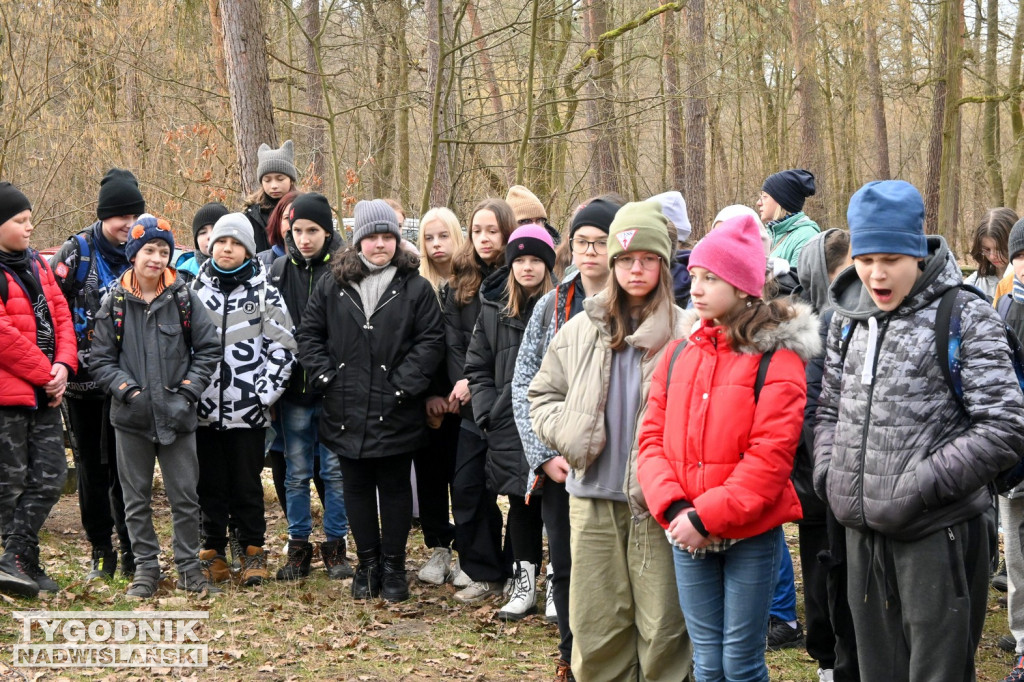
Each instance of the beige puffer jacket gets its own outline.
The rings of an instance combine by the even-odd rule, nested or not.
[[[584,313],[573,317],[554,337],[545,355],[540,369],[529,386],[530,415],[535,432],[542,442],[562,455],[580,476],[603,451],[606,440],[604,416],[610,378],[612,355],[607,315],[607,290],[584,301]],[[649,514],[636,474],[639,428],[645,414],[651,378],[667,343],[684,335],[681,309],[674,305],[667,305],[655,311],[626,341],[631,346],[645,352],[641,364],[642,387],[640,409],[623,487],[635,519],[645,519]]]

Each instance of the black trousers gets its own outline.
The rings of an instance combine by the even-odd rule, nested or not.
[[[377,547],[383,555],[404,555],[412,516],[412,490],[410,481],[412,453],[398,455],[359,459],[339,457],[343,481],[343,492],[350,530],[355,540],[358,552],[373,551]]]
[[[571,662],[573,637],[569,624],[569,595],[571,564],[569,511],[569,496],[563,483],[555,483],[550,478],[544,482],[542,494],[540,498],[543,522],[547,530],[549,559],[553,572],[549,578],[552,582],[553,598],[556,610],[560,639],[558,647],[560,657],[563,661]],[[538,501],[533,496],[530,507]]]
[[[466,428],[460,428],[454,478],[452,485],[452,513],[455,523],[455,548],[458,552],[461,568],[475,581],[502,582],[511,576],[512,555],[510,546],[502,547],[502,532],[503,518],[496,501],[497,495],[487,487],[485,470],[487,443],[483,437]]]
[[[265,541],[266,525],[262,482],[260,478],[264,462],[265,429],[238,429],[220,430],[209,427],[200,427],[196,434],[196,446],[199,465],[198,498],[202,512],[203,547],[224,554],[228,542],[227,533],[229,521],[235,529],[242,548],[250,546],[263,547]]]
[[[829,547],[829,553],[820,560],[826,570],[826,580],[828,595],[828,607],[835,640],[834,678],[835,682],[859,682],[860,674],[854,625],[848,597],[848,580],[846,558],[846,530],[836,520],[829,510],[826,514],[826,525]]]
[[[122,489],[117,472],[117,464],[115,430],[110,424],[110,399],[74,399],[66,398],[66,402],[69,421],[68,427],[72,434],[74,458],[78,477],[78,495],[82,524],[89,542],[96,548],[112,548],[111,536],[115,528],[122,551],[130,551],[130,541],[125,521],[125,508]]]
[[[543,520],[541,510],[541,503],[539,497],[532,497],[532,504],[527,505],[523,495],[508,495],[509,505],[506,534],[512,547],[514,561],[525,561],[534,564],[539,570],[543,557]]]
[[[828,568],[818,561],[818,553],[830,549],[827,529],[824,523],[812,523],[807,522],[799,524],[799,548],[804,592],[804,613],[806,628],[806,648],[809,655],[818,662],[821,669],[834,669],[836,658],[836,640],[829,611],[829,601],[827,579]]]
[[[419,503],[419,516],[425,544],[429,548],[441,547],[450,548],[454,539],[454,526],[450,520],[449,492],[454,476],[456,455],[461,421],[459,415],[446,415],[438,429],[428,429],[425,445],[412,456],[416,472],[417,495]]]

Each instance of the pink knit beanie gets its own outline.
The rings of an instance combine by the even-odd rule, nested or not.
[[[766,257],[763,249],[757,220],[748,215],[741,215],[723,222],[700,241],[693,249],[689,259],[688,268],[701,267],[713,273],[738,289],[758,299],[763,295],[766,270]]]

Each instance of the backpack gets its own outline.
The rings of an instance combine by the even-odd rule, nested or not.
[[[73,294],[76,295],[83,289],[91,266],[91,251],[89,243],[85,236],[77,233],[74,237],[78,244],[79,248],[79,256],[76,268],[73,286]]]
[[[0,268],[0,303],[6,306],[9,296],[8,280],[4,273],[10,273],[16,280],[20,279],[13,272],[4,268]],[[43,259],[37,252],[33,261],[33,272],[38,280],[39,276],[39,261]]]
[[[186,346],[191,352],[192,346],[191,324],[192,306],[189,291],[187,287],[178,287],[173,293]],[[111,318],[114,326],[116,345],[119,350],[123,347],[124,323],[126,309],[124,291],[118,287],[112,294]]]
[[[757,374],[755,379],[754,390],[754,401],[756,405],[765,382],[768,369],[775,350],[763,352],[759,361]],[[675,362],[683,349],[688,344],[684,341],[678,344],[674,349],[670,359],[666,381],[666,386],[665,393],[667,397]]]
[[[959,285],[949,288],[940,298],[935,323],[936,352],[945,381],[960,407],[966,415],[967,411],[963,398],[960,355],[962,312],[970,298],[975,297],[987,302],[988,298],[979,290],[969,285]],[[1006,493],[1024,481],[1024,456],[1012,466],[998,474],[991,483],[997,493]],[[1003,322],[1005,338],[1011,353],[1013,367],[1020,388],[1024,392],[1024,349],[1011,328]],[[845,358],[856,321],[852,319],[843,326],[841,337],[840,357],[841,365],[845,363]],[[996,308],[1002,319],[1010,306]],[[961,291],[968,295],[961,296]]]

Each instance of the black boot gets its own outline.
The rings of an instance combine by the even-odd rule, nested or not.
[[[381,589],[381,571],[379,547],[368,550],[357,550],[358,564],[352,581],[352,595],[354,599],[366,599],[380,597]]]
[[[18,565],[22,568],[23,573],[36,583],[40,592],[57,593],[60,589],[60,585],[46,574],[40,562],[39,548],[37,547],[25,548],[24,552],[19,552],[17,556]]]
[[[306,540],[298,540],[290,539],[288,543],[288,552],[286,564],[278,570],[276,576],[277,580],[297,580],[308,576],[310,572],[310,566],[314,547]]]
[[[120,562],[121,572],[124,577],[129,578],[135,577],[134,576],[136,568],[134,555],[130,548],[121,550]]]
[[[346,552],[346,543],[344,539],[341,540],[324,542],[320,544],[320,553],[329,577],[332,579],[343,579],[353,577],[354,572],[347,559]]]
[[[407,600],[410,596],[405,567],[405,553],[394,555],[384,555],[382,563],[382,597],[388,602],[399,602]]]
[[[38,584],[25,573],[25,567],[19,563],[17,555],[12,551],[4,551],[0,558],[0,592],[27,597],[37,597],[40,590]]]
[[[117,561],[117,554],[111,546],[101,547],[95,545],[92,549],[92,569],[86,578],[87,581],[98,580],[104,580],[113,578],[116,569]]]

